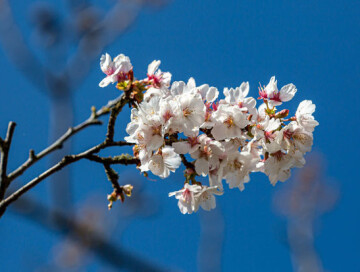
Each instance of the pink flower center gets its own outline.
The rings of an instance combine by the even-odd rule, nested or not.
[[[171,117],[175,117],[174,116],[172,112],[169,111],[171,110],[168,110],[164,113],[163,118],[166,123]]]
[[[191,200],[191,193],[189,189],[185,189],[182,195],[185,202],[190,202]]]
[[[153,74],[154,75],[149,75],[148,73],[147,77],[148,76],[149,81],[152,81],[152,85],[155,87],[159,87],[158,88],[161,86],[162,76],[158,76]]]
[[[232,116],[229,116],[224,122],[228,127],[229,128],[233,126],[234,126],[234,120]]]
[[[268,140],[272,140],[276,137],[275,136],[271,131],[269,132],[270,131],[265,131],[265,135],[264,133],[266,139]]]
[[[113,68],[114,67],[109,67],[105,72],[105,74],[109,76],[113,74],[115,71]]]
[[[291,139],[293,135],[293,134],[294,133],[289,130],[285,130],[283,133],[283,137],[289,139]]]
[[[285,154],[281,151],[280,150],[276,152],[271,154],[273,156],[279,161],[281,161],[282,158]]]
[[[212,103],[212,107],[214,111],[217,111],[218,107],[218,103]]]
[[[280,98],[280,94],[278,91],[277,93],[273,93],[273,95],[271,99],[271,100],[279,102],[282,102]]]
[[[260,86],[259,89],[259,98],[257,99],[267,99],[267,94],[265,90]]]
[[[198,138],[196,137],[188,137],[188,141],[191,146],[192,147],[193,147],[198,144],[199,144]]]

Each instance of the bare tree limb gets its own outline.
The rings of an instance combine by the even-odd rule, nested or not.
[[[96,118],[109,113],[110,109],[116,105],[122,100],[124,95],[120,95],[119,97],[114,100],[109,101],[107,105],[102,107],[99,111],[93,111],[90,117],[86,120],[80,124],[74,127],[68,129],[61,137],[48,147],[43,150],[37,154],[31,149],[29,153],[29,157],[26,162],[25,162],[15,170],[8,175],[8,178],[10,182],[25,172],[31,166],[42,158],[56,150],[61,148],[64,143],[71,137],[75,135],[75,134],[89,126],[94,125],[102,124],[102,122]]]
[[[0,174],[0,199],[2,200],[4,197],[6,190],[10,184],[10,180],[8,179],[7,172],[8,156],[14,131],[16,125],[17,124],[13,122],[9,122],[7,133],[5,140],[2,140],[1,143],[0,147],[1,151]]]
[[[96,156],[98,155],[90,155],[86,157],[86,159],[103,164],[109,164],[107,165],[117,164],[126,165],[135,164],[135,165],[139,163],[140,161],[139,159],[135,158],[128,154],[122,154],[122,155],[114,157],[107,157],[107,158]]]
[[[29,159],[25,163],[12,173],[12,179],[20,175],[33,164],[41,158],[55,150],[61,147],[66,140],[80,130],[92,124],[100,123],[97,119],[99,116],[109,112],[109,107],[111,107],[112,117],[109,118],[107,135],[112,134],[111,139],[107,136],[105,141],[83,152],[76,155],[65,156],[56,164],[20,188],[8,197],[0,202],[0,217],[5,211],[7,206],[18,199],[22,195],[34,187],[43,180],[55,173],[59,171],[66,166],[100,151],[111,146],[129,145],[127,143],[121,142],[114,142],[113,139],[115,122],[117,115],[123,107],[126,104],[130,101],[127,97],[127,95],[122,94],[119,98],[115,100],[117,102],[110,101],[107,106],[98,111],[93,110],[91,116],[84,122],[74,128],[70,129],[53,144],[41,152],[37,155],[32,151],[30,151]],[[10,182],[6,181],[7,187]],[[7,144],[7,139],[3,142]],[[6,187],[3,193],[5,194]],[[3,147],[7,145],[4,143]]]
[[[7,198],[0,202],[0,216],[3,214],[7,206],[8,206],[15,201],[21,196],[34,187],[42,181],[53,174],[59,171],[66,166],[67,166],[82,159],[97,160],[92,155],[110,146],[114,146],[113,144],[105,141],[104,142],[85,151],[76,155],[72,155],[66,156],[59,162],[38,176],[27,183],[9,196]],[[120,164],[136,164],[138,161],[133,158],[118,160],[117,163]]]

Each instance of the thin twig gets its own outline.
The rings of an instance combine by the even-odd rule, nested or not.
[[[118,115],[121,111],[125,104],[126,104],[130,101],[126,94],[121,97],[121,99],[111,110],[111,111],[108,123],[106,138],[106,141],[111,142],[113,142],[114,134],[115,123]]]
[[[109,181],[111,182],[112,186],[117,194],[122,194],[123,190],[121,186],[120,186],[118,182],[119,178],[119,176],[116,171],[112,169],[109,163],[104,162],[103,164],[106,175]]]
[[[102,107],[100,110],[93,112],[89,118],[80,124],[74,127],[70,128],[60,137],[52,144],[37,154],[32,150],[30,150],[29,157],[24,163],[11,173],[8,176],[9,183],[10,182],[22,174],[31,166],[42,158],[56,150],[61,148],[65,141],[80,131],[84,129],[89,126],[94,125],[102,124],[103,123],[99,120],[97,118],[110,112],[110,109],[116,105],[122,100],[124,95],[120,95],[117,99],[109,101],[107,105]]]
[[[66,166],[67,166],[82,159],[88,159],[94,161],[100,160],[100,157],[94,156],[92,155],[108,147],[113,146],[113,144],[104,142],[85,151],[76,155],[65,156],[62,160],[38,176],[27,183],[9,196],[7,198],[0,202],[0,216],[2,215],[7,207],[8,206],[15,201],[21,196],[34,187],[42,181],[51,175],[59,171]],[[137,164],[138,160],[133,158],[123,159],[116,160],[116,164],[122,164],[126,165],[131,164]],[[108,163],[107,158],[103,159]],[[115,163],[115,160],[112,160],[112,163]]]
[[[184,154],[180,154],[181,160],[185,167],[188,168],[195,170],[194,164],[188,161],[185,156]]]
[[[8,205],[17,200],[21,196],[32,188],[51,175],[59,171],[66,166],[80,160],[89,157],[90,159],[92,155],[108,147],[116,145],[129,145],[122,142],[112,142],[113,134],[110,140],[106,137],[105,141],[83,152],[76,155],[71,155],[63,157],[61,161],[56,164],[20,188],[5,199],[0,202],[0,218],[5,211]],[[120,112],[124,105],[129,102],[129,99],[125,98],[127,96],[122,95],[119,99],[112,107],[116,108],[116,112],[118,109]],[[114,131],[115,122],[116,120],[117,114],[109,118],[107,135],[109,135],[109,130]],[[96,120],[98,113],[101,114],[104,112],[101,109],[100,112],[94,112],[88,120]],[[59,138],[63,140],[60,144],[61,144],[75,132],[72,129],[69,136],[61,137]],[[34,159],[36,160],[37,156],[32,152],[30,152],[29,160]],[[23,171],[32,165],[35,162],[31,161],[27,164],[25,162],[25,168]],[[51,150],[55,150],[60,143],[55,142]],[[76,127],[83,128],[85,122]],[[45,148],[44,156],[49,153]],[[107,112],[109,112],[109,108],[106,109],[102,108]],[[131,161],[133,158],[130,158]]]
[[[6,190],[10,184],[10,180],[8,179],[7,172],[8,156],[14,131],[16,125],[17,124],[13,122],[9,122],[7,133],[5,140],[2,140],[0,145],[1,153],[0,174],[0,197],[1,201],[4,198]]]
[[[131,156],[128,154],[124,154],[116,157],[107,157],[107,158],[96,156],[98,155],[92,155],[86,156],[86,159],[103,164],[109,164],[107,165],[117,164],[128,165],[133,164],[137,165],[136,164],[140,163],[140,160]]]

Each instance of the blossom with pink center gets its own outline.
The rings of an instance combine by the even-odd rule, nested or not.
[[[283,182],[287,180],[291,175],[291,167],[301,167],[306,163],[301,152],[297,150],[291,150],[291,152],[285,153],[282,151],[278,151],[274,153],[270,154],[270,156],[264,163],[264,173],[268,176],[270,181],[273,186],[279,181]]]
[[[211,132],[215,139],[218,140],[230,139],[242,136],[242,129],[246,127],[249,123],[244,112],[238,107],[225,104],[221,104],[216,112],[212,116],[214,120],[214,125]]]
[[[173,192],[169,193],[169,197],[175,196],[176,199],[178,199],[178,206],[182,214],[190,214],[197,211],[198,209],[198,204],[196,199],[195,198],[195,194],[198,194],[201,190],[201,186],[197,185],[191,185],[187,183],[184,186],[184,188],[178,191]]]
[[[178,199],[178,206],[182,214],[190,214],[197,211],[200,207],[208,211],[216,207],[216,203],[214,195],[221,195],[224,193],[218,190],[218,187],[214,186],[215,187],[201,186],[195,184],[193,185],[186,183],[183,189],[170,193],[169,192],[169,197],[175,196],[176,199]]]
[[[167,72],[163,72],[159,69],[158,69],[162,61],[158,60],[154,60],[153,62],[149,64],[148,69],[148,74],[147,72],[148,79],[151,83],[153,87],[157,88],[161,88],[165,87],[166,88],[170,86],[171,77],[172,77],[171,73]]]
[[[296,149],[300,151],[304,154],[311,151],[312,146],[313,142],[313,134],[302,127],[298,125],[296,121],[294,121],[289,124],[281,129],[281,130],[277,136],[276,139],[279,145],[281,145],[284,149],[288,150],[292,149]]]
[[[181,163],[181,159],[179,155],[175,153],[173,148],[169,146],[166,146],[160,149],[154,154],[153,154],[147,162],[147,166],[150,171],[155,175],[160,176],[158,177],[164,178],[168,177],[170,174],[170,172],[175,172],[175,170],[179,167]]]
[[[223,177],[229,185],[229,189],[235,188],[239,188],[240,191],[243,191],[245,189],[244,184],[250,181],[250,177],[249,176],[250,172],[258,171],[257,163],[259,162],[259,158],[255,157],[248,151],[244,151],[240,152],[234,152],[227,156],[227,157],[222,163],[223,171],[222,173]]]
[[[126,79],[127,75],[132,69],[133,68],[131,63],[129,57],[126,56],[122,54],[119,55],[112,60],[110,55],[106,53],[106,54],[101,56],[100,61],[100,66],[102,71],[107,75],[99,84],[100,87],[105,87],[109,85],[111,83],[115,83],[119,81],[120,80],[122,80]]]
[[[315,104],[313,104],[311,100],[303,100],[299,105],[296,112],[295,117],[296,115],[296,120],[300,126],[301,126],[306,130],[310,132],[313,132],[315,127],[319,125],[319,124],[314,118],[312,115],[314,112],[316,108]]]
[[[220,164],[220,160],[225,156],[225,149],[220,142],[217,141],[210,138],[204,134],[203,134],[198,137],[200,143],[199,148],[190,154],[193,159],[196,159],[195,164],[195,169],[198,175],[207,176],[211,170],[218,168]]]
[[[188,136],[186,141],[184,141],[174,142],[172,145],[177,153],[180,154],[185,154],[190,153],[190,154],[194,152],[200,147],[200,143],[198,138],[195,134],[195,136]]]
[[[282,104],[282,102],[286,102],[291,100],[293,98],[297,91],[296,87],[292,84],[288,84],[282,87],[279,92],[277,85],[277,81],[274,76],[272,76],[268,85],[264,88],[260,87],[259,92],[260,99],[266,99],[268,102],[270,106],[277,106]]]

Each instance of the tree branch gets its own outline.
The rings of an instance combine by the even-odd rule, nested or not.
[[[110,159],[108,158],[101,159],[101,158],[97,156],[93,156],[93,154],[98,152],[108,147],[112,146],[114,145],[105,141],[104,142],[83,152],[76,155],[65,156],[62,160],[30,181],[22,187],[20,188],[5,199],[0,202],[0,218],[8,206],[15,201],[21,196],[34,187],[42,181],[51,175],[59,171],[66,166],[67,166],[82,159],[88,159],[94,161],[104,161],[108,164]],[[112,160],[111,163],[122,164],[126,165],[131,164],[137,164],[139,160],[131,158],[133,159],[124,159]]]
[[[7,133],[5,140],[2,140],[0,145],[1,153],[0,174],[0,199],[2,200],[4,197],[6,190],[10,184],[10,180],[8,179],[7,172],[8,156],[14,131],[16,125],[17,124],[13,122],[9,122]]]
[[[106,141],[109,142],[113,142],[114,134],[114,129],[116,120],[118,115],[121,111],[124,106],[130,101],[128,97],[128,93],[130,92],[127,92],[127,93],[123,95],[118,103],[112,108],[109,119],[108,124],[106,137]]]
[[[75,134],[89,126],[102,124],[102,122],[96,118],[109,113],[110,109],[119,103],[123,99],[124,95],[122,95],[114,100],[109,101],[107,105],[102,107],[99,111],[94,110],[89,118],[80,124],[74,127],[68,129],[61,137],[48,147],[43,150],[37,154],[31,149],[29,153],[29,158],[24,163],[11,173],[8,176],[9,183],[10,182],[25,172],[31,166],[42,158],[56,150],[62,148],[62,145],[71,137],[75,135]]]
[[[81,153],[74,155],[65,156],[56,164],[33,179],[6,198],[0,202],[0,218],[5,211],[8,205],[17,200],[22,195],[51,175],[59,171],[66,166],[82,159],[86,158],[96,160],[102,159],[99,157],[93,157],[92,155],[110,146],[124,146],[129,144],[121,141],[117,143],[113,141],[115,122],[118,114],[126,103],[130,101],[127,97],[127,95],[121,95],[115,103],[110,102],[112,110],[111,116],[109,118],[106,137],[105,141]],[[58,148],[61,148],[63,142],[75,133],[96,121],[98,116],[110,112],[108,107],[103,108],[98,111],[93,110],[93,112],[89,119],[76,127],[71,129],[56,141],[53,145],[36,155],[31,150],[28,161],[13,172],[13,178],[20,175],[22,173],[34,163],[42,157]],[[123,158],[122,160],[118,160],[118,163],[131,164]],[[137,163],[136,159],[132,164]]]
[[[114,157],[107,157],[107,158],[96,156],[98,155],[91,155],[84,157],[87,159],[98,163],[110,165],[115,164],[129,165],[133,164],[137,165],[136,164],[140,163],[140,160],[135,158],[128,154],[122,154],[122,155]]]

